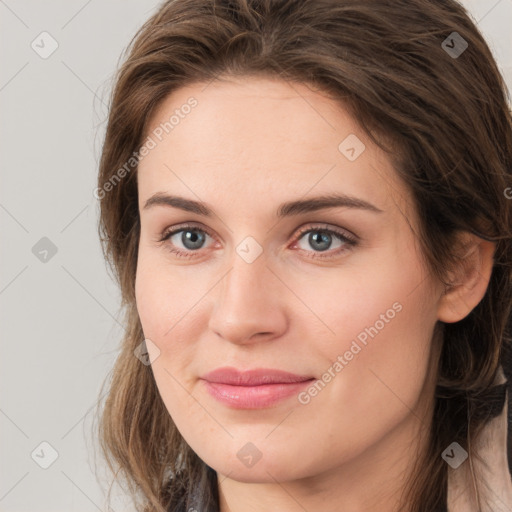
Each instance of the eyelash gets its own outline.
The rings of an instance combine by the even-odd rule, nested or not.
[[[306,234],[312,232],[319,232],[333,235],[346,245],[335,251],[335,253],[328,256],[323,256],[321,251],[305,251],[313,253],[312,259],[330,259],[337,256],[341,253],[357,245],[357,241],[356,237],[350,236],[343,232],[322,226],[323,227],[309,227],[300,229],[295,238],[294,244],[298,242]],[[164,231],[157,241],[158,243],[163,244],[174,235],[180,232],[189,230],[206,234],[212,238],[216,238],[207,230],[190,224],[185,224]],[[180,257],[191,258],[200,250],[195,251],[191,250],[185,251],[170,247],[170,251]],[[324,252],[331,252],[329,250]],[[303,251],[303,249],[298,249]]]

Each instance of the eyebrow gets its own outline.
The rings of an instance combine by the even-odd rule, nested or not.
[[[342,207],[367,210],[375,213],[383,213],[383,210],[364,200],[356,197],[342,194],[329,194],[302,200],[297,200],[286,202],[280,205],[276,214],[278,218],[280,218],[302,214],[328,208],[338,207]],[[162,193],[156,193],[147,200],[143,208],[145,210],[157,205],[177,208],[189,212],[208,217],[212,217],[214,213],[212,209],[202,202]]]

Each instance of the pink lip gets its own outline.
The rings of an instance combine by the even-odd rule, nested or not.
[[[284,399],[296,394],[311,382],[314,378],[310,376],[302,376],[279,370],[262,368],[245,371],[240,371],[232,367],[223,367],[208,373],[202,377],[208,392],[216,399],[234,408],[245,409],[256,409],[268,407]]]

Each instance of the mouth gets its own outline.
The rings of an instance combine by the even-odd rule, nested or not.
[[[315,380],[313,376],[299,375],[280,370],[260,368],[246,371],[240,371],[232,367],[224,367],[205,374],[201,379],[210,395],[218,401],[230,407],[238,409],[258,409],[270,407],[297,394]]]

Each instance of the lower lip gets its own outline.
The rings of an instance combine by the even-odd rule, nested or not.
[[[269,407],[285,399],[297,394],[315,380],[311,379],[306,381],[291,383],[279,383],[254,386],[244,386],[230,385],[216,382],[204,381],[208,392],[217,400],[233,408],[242,409],[259,409]]]

